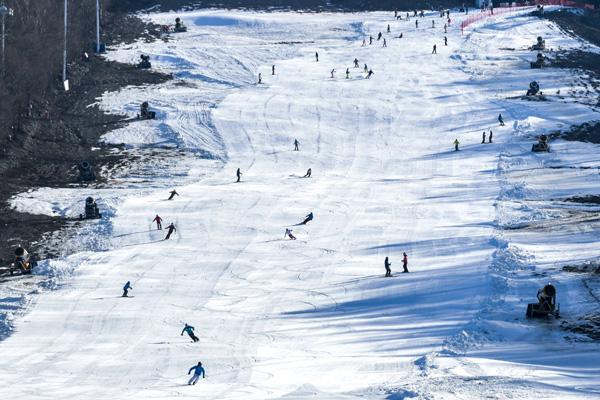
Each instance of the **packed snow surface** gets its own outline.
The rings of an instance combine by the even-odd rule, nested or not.
[[[226,399],[584,399],[600,398],[600,345],[561,329],[559,320],[525,320],[526,303],[534,302],[537,290],[550,280],[557,286],[561,310],[566,319],[597,306],[576,277],[563,273],[560,266],[597,257],[598,222],[584,208],[561,201],[573,195],[598,194],[598,145],[552,141],[553,153],[530,153],[537,135],[599,118],[585,95],[585,83],[573,70],[528,69],[536,54],[526,49],[542,34],[548,47],[575,48],[583,44],[547,21],[521,14],[499,16],[472,26],[461,36],[458,13],[444,35],[444,20],[429,12],[416,29],[414,19],[396,21],[391,13],[328,14],[258,13],[213,10],[149,15],[160,24],[181,16],[189,28],[167,40],[112,48],[108,58],[134,63],[142,52],[150,54],[154,69],[174,74],[173,82],[106,94],[99,100],[104,110],[135,115],[140,102],[148,100],[158,119],[136,122],[108,134],[104,140],[137,148],[174,148],[195,153],[185,177],[171,177],[180,196],[167,202],[169,168],[154,167],[163,187],[151,183],[97,192],[111,217],[98,223],[106,229],[87,232],[105,237],[101,246],[44,264],[57,290],[41,290],[37,296],[13,295],[13,301],[27,307],[27,313],[13,315],[0,343],[1,399],[162,399],[181,398]],[[72,217],[90,192],[88,188],[76,195],[75,190],[44,189],[15,196],[13,207]],[[520,100],[531,80],[537,80],[550,101],[540,102]],[[170,240],[150,222],[157,213],[178,228]],[[207,376],[194,386],[187,386],[187,371],[201,360]],[[195,325],[198,344],[179,334],[184,323]],[[390,257],[393,278],[384,278],[384,257]],[[127,280],[132,284],[131,298],[121,298],[121,288]],[[481,144],[482,132],[492,129],[493,143]],[[401,273],[403,251],[407,253],[409,274]],[[285,228],[291,228],[297,240],[284,239]],[[499,127],[496,118],[502,112],[507,125]],[[310,211],[315,220],[299,224]],[[387,43],[375,40],[380,30]],[[244,175],[235,184],[237,167]],[[375,73],[367,79],[365,65]],[[301,178],[310,167],[313,177]]]

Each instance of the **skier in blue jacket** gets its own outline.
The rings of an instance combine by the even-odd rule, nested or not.
[[[182,337],[185,331],[193,341],[194,342],[196,342],[200,340],[195,336],[194,331],[195,328],[192,326],[185,323],[185,325],[181,333],[181,335]]]
[[[197,362],[199,363],[195,366],[190,368],[189,372],[188,370],[188,375],[193,371],[194,371],[194,375],[192,377],[188,382],[188,385],[195,385],[199,379],[200,377],[205,378],[205,371],[203,367],[201,362]]]
[[[130,281],[127,281],[123,288],[123,293],[122,297],[128,297],[128,291],[133,289],[130,283]]]

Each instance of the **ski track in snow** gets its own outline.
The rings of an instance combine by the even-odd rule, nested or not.
[[[443,46],[443,28],[430,29],[429,20],[444,21],[430,13],[417,31],[413,21],[394,21],[389,13],[326,14],[260,13],[205,10],[180,14],[190,29],[168,40],[117,47],[107,57],[133,63],[142,51],[151,55],[154,69],[175,74],[174,82],[105,94],[99,102],[106,110],[135,116],[139,102],[146,99],[157,112],[156,121],[139,121],[107,134],[105,140],[138,149],[173,148],[195,153],[178,167],[150,164],[158,179],[148,182],[136,176],[123,177],[119,189],[38,189],[14,197],[12,206],[51,215],[76,216],[86,195],[98,196],[106,218],[87,225],[68,244],[87,250],[59,260],[44,262],[36,280],[25,285],[17,278],[1,289],[0,372],[5,382],[0,389],[0,398],[76,398],[337,399],[443,399],[516,398],[583,399],[600,398],[599,344],[566,334],[557,321],[529,321],[524,318],[526,303],[534,301],[536,290],[549,280],[556,282],[563,316],[578,315],[595,307],[580,278],[562,272],[560,266],[596,258],[599,222],[590,216],[590,208],[563,203],[565,196],[598,193],[598,146],[555,140],[548,155],[529,152],[535,136],[599,117],[580,91],[582,82],[573,70],[527,69],[535,53],[524,50],[541,34],[549,47],[573,48],[583,45],[547,21],[521,15],[499,16],[472,26],[461,37],[458,14],[448,32],[449,46]],[[551,97],[549,102],[526,102],[516,99],[534,78]],[[157,212],[179,229],[170,242],[149,222]],[[206,367],[208,378],[189,388],[185,372],[200,359]],[[362,34],[375,36],[391,23],[387,49],[378,42],[361,48]],[[185,321],[195,326],[199,344],[179,335]],[[394,278],[383,279],[383,257],[390,256]],[[494,144],[480,144],[482,130],[494,129]],[[149,15],[160,24],[174,20],[175,12]],[[118,297],[126,280],[133,282],[132,299]],[[399,274],[403,251],[408,253],[410,274]],[[283,231],[291,224],[298,241],[283,240]],[[181,196],[165,202],[169,187],[176,186]],[[308,224],[295,226],[311,210],[316,218]],[[369,80],[362,71],[365,62],[376,74]],[[495,118],[502,112],[508,125],[499,128]],[[233,183],[238,166],[244,174],[240,184]],[[299,179],[310,166],[314,173],[311,179]],[[461,141],[461,152],[452,151],[455,137]],[[263,73],[263,85],[254,85],[258,71]],[[300,141],[300,152],[292,151],[294,137]],[[432,44],[438,43],[438,55],[430,55]],[[564,165],[592,168],[548,169]],[[356,56],[361,68],[351,67]]]

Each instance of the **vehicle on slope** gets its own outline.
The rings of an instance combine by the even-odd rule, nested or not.
[[[556,288],[551,284],[549,283],[537,292],[538,303],[532,303],[528,304],[526,314],[527,318],[535,318],[553,316],[559,319],[559,304],[556,303]]]
[[[33,259],[24,247],[18,246],[15,250],[15,261],[11,265],[9,272],[12,276],[16,271],[23,275],[31,274],[33,268],[37,266],[37,262]]]

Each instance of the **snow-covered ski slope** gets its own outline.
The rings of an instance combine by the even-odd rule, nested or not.
[[[198,153],[174,201],[165,201],[169,188],[139,187],[102,194],[113,198],[114,215],[105,231],[111,250],[84,252],[49,264],[49,269],[74,266],[72,276],[61,279],[61,288],[34,296],[28,313],[15,321],[12,334],[0,344],[0,399],[160,399],[183,398],[224,399],[600,399],[600,345],[569,335],[555,320],[529,321],[524,318],[526,303],[534,301],[537,289],[550,280],[556,284],[563,316],[577,315],[594,304],[577,279],[561,273],[559,267],[597,255],[598,221],[569,221],[578,207],[548,209],[543,201],[594,192],[598,186],[598,146],[555,141],[550,155],[528,152],[538,134],[597,118],[576,72],[555,69],[529,70],[535,54],[524,49],[541,34],[549,47],[573,48],[584,45],[548,22],[527,16],[500,16],[472,27],[461,37],[456,14],[448,31],[448,46],[443,46],[443,19],[430,13],[415,30],[414,21],[395,21],[391,13],[311,14],[199,11],[180,14],[190,29],[167,42],[143,43],[116,49],[109,57],[133,63],[141,51],[151,54],[154,67],[174,74],[177,80],[158,86],[129,89],[105,95],[101,102],[107,110],[136,112],[137,104],[146,99],[158,113],[158,120],[138,122],[109,134],[107,140],[137,147],[169,146]],[[49,198],[60,198],[64,209],[75,209],[71,197],[42,191],[15,198],[15,206],[52,209]],[[527,102],[517,99],[534,79],[552,96],[549,102]],[[172,240],[162,241],[165,231],[153,231],[150,222],[156,213],[178,227]],[[187,370],[201,360],[208,375],[195,386],[187,386]],[[199,344],[179,335],[185,321],[196,327]],[[382,31],[387,41],[361,47],[363,37]],[[121,286],[130,279],[134,298],[121,298]],[[410,274],[400,274],[402,252],[408,253]],[[150,15],[161,24],[173,21],[176,13]],[[394,277],[384,278],[383,259],[389,255]],[[480,144],[482,131],[494,130],[493,144]],[[283,240],[283,232],[291,225],[297,241]],[[591,169],[544,169],[556,165],[587,166]],[[296,225],[312,210],[316,219],[306,225]],[[362,70],[365,63],[375,72],[370,80]],[[242,183],[234,183],[236,168],[242,168]],[[498,128],[496,118],[501,111],[507,124]],[[300,141],[300,152],[293,151],[293,139]],[[300,178],[311,167],[312,178]],[[457,137],[461,151],[452,151]],[[262,71],[263,85],[254,84]],[[362,68],[352,68],[356,56]]]

